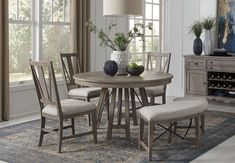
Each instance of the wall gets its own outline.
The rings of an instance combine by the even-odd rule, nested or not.
[[[199,20],[206,17],[211,16],[216,16],[216,12],[217,0],[167,0],[166,3],[165,16],[166,14],[166,28],[165,51],[168,51],[172,53],[170,72],[175,76],[171,84],[169,85],[167,95],[170,96],[184,96],[184,64],[183,55],[194,54],[192,48],[194,37],[188,33],[190,25],[196,20]],[[203,34],[201,37],[203,41]]]

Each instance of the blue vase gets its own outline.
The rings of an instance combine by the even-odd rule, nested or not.
[[[116,62],[112,60],[107,60],[104,64],[103,70],[106,75],[113,76],[118,72],[118,66]]]
[[[193,50],[195,55],[201,55],[203,46],[202,45],[202,40],[200,38],[196,38],[194,41],[193,46]]]

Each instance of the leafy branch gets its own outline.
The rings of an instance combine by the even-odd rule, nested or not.
[[[120,51],[124,51],[130,43],[131,41],[137,37],[141,37],[142,41],[144,35],[141,31],[142,29],[147,28],[150,30],[152,30],[153,26],[152,22],[145,26],[144,25],[140,23],[136,23],[133,28],[129,31],[128,32],[126,36],[123,32],[119,33],[115,33],[114,39],[112,41],[110,38],[110,34],[114,26],[115,28],[116,24],[111,23],[108,27],[107,34],[102,30],[104,29],[97,29],[96,25],[91,21],[89,21],[87,22],[88,30],[91,32],[93,32],[98,35],[98,37],[100,40],[100,45],[103,46],[103,45],[108,47],[115,51],[119,50]]]

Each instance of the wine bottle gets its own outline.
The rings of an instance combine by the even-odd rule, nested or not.
[[[223,88],[226,88],[226,84],[225,85],[224,83]]]
[[[232,85],[230,83],[228,87],[231,88],[232,88]]]
[[[227,78],[230,80],[232,80],[232,76],[231,75]]]
[[[226,79],[226,74],[223,74],[223,79]]]
[[[211,78],[212,79],[216,78],[215,77],[212,73]]]
[[[215,87],[215,84],[213,83],[212,82],[211,87]]]
[[[219,82],[217,85],[218,89],[220,86]]]
[[[220,79],[220,75],[218,73],[217,78],[218,79]]]

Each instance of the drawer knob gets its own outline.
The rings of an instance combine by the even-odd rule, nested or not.
[[[214,67],[210,67],[211,71],[213,68]]]
[[[210,61],[211,64],[214,64],[212,63],[214,62]]]
[[[196,62],[193,64],[198,65],[200,65]]]

